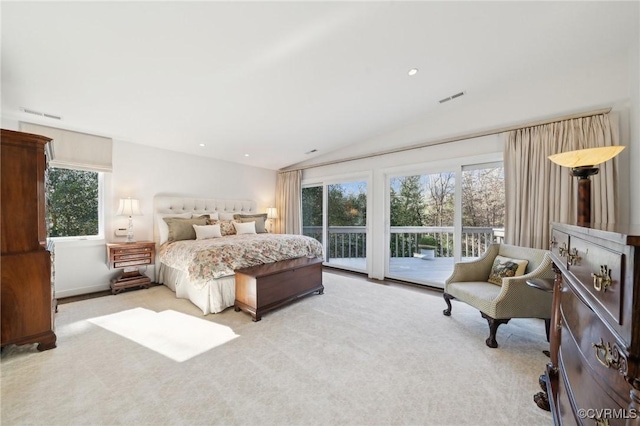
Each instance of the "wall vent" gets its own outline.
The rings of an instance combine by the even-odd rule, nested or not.
[[[457,93],[448,97],[444,98],[440,100],[439,101],[440,104],[447,102],[462,96],[466,94],[465,90],[461,92]]]
[[[61,120],[61,116],[53,115],[54,114],[45,113],[26,108],[22,107],[21,106],[20,110],[26,113],[52,119]]]

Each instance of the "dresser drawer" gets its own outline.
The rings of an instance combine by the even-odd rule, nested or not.
[[[121,261],[131,260],[142,259],[140,260],[146,259],[150,259],[151,257],[151,253],[149,252],[145,252],[143,253],[135,253],[119,254],[115,254],[114,258],[116,262]]]
[[[566,395],[559,395],[559,410],[563,425],[595,425],[626,426],[626,418],[603,418],[609,423],[598,423],[594,417],[597,413],[610,412],[622,413],[624,407],[620,405],[604,392],[600,384],[581,364],[582,360],[576,346],[566,343],[564,333],[563,335],[561,349],[559,353],[559,359],[561,376],[559,382],[563,383],[563,390]],[[584,413],[592,418],[578,418]],[[572,399],[567,391],[570,386]]]
[[[147,259],[133,260],[118,262],[114,262],[114,268],[123,268],[132,266],[136,266],[147,265],[151,263],[151,259],[149,258]]]
[[[618,366],[611,358],[612,354],[611,350],[616,344],[617,340],[595,312],[582,302],[568,285],[563,290],[561,297],[561,321],[562,325],[561,338],[561,346],[565,352],[570,352],[572,356],[572,362],[576,362],[581,365],[582,373],[591,375],[596,382],[600,384],[605,393],[609,394],[622,404],[629,395],[630,387],[618,370]],[[624,346],[617,344],[620,351],[624,351]],[[602,363],[609,363],[608,367]]]
[[[569,271],[591,296],[605,314],[605,318],[615,324],[622,324],[622,303],[624,296],[623,254],[573,236],[570,243],[570,251],[576,251],[580,259],[568,266]],[[603,282],[599,282],[594,275],[606,275],[610,276],[610,286]]]
[[[146,253],[150,254],[153,250],[149,247],[137,247],[135,248],[125,248],[113,249],[114,256],[115,255],[135,254],[138,253]]]

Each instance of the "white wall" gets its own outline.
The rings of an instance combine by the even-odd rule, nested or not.
[[[134,232],[136,241],[153,240],[153,197],[158,194],[182,195],[209,198],[255,199],[259,211],[266,212],[266,208],[275,204],[276,171],[240,165],[234,163],[158,149],[114,139],[113,150],[113,172],[104,174],[104,213],[105,233],[104,238],[56,242],[55,251],[56,296],[60,298],[109,289],[110,279],[118,274],[118,270],[108,270],[105,242],[125,241],[124,237],[114,237],[115,229],[127,226],[128,218],[115,216],[120,198],[132,197],[140,200],[143,216],[134,217]],[[2,117],[2,128],[18,130],[18,121]],[[154,268],[149,267],[145,273],[154,280]]]

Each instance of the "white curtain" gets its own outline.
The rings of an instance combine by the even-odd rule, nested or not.
[[[547,157],[553,154],[580,149],[619,145],[618,122],[617,117],[609,114],[574,119],[511,131],[504,134],[505,142],[504,162],[506,194],[505,243],[535,248],[549,249],[550,222],[576,223],[577,211],[577,179],[570,175],[570,170],[551,162]],[[617,212],[617,159],[614,159],[599,165],[599,174],[592,176],[591,217],[593,223],[615,223]]]
[[[302,234],[301,217],[301,188],[302,170],[296,170],[294,171],[282,172],[278,173],[276,185],[276,206],[278,214],[275,228],[277,233],[298,234]]]

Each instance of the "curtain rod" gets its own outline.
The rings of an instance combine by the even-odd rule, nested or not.
[[[581,112],[559,117],[515,125],[456,136],[408,146],[351,157],[306,166],[287,168],[278,171],[280,173],[292,171],[303,170],[331,165],[392,154],[402,152],[414,150],[463,140],[492,135],[525,128],[538,126],[572,119],[581,118],[609,113],[613,108],[609,107],[596,110]]]

